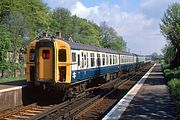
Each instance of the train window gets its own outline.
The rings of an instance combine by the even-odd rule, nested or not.
[[[118,65],[120,61],[119,57],[120,58],[118,54],[117,59],[117,63]]]
[[[80,66],[80,55],[78,53],[78,66]]]
[[[97,66],[101,66],[101,61],[100,54],[97,54]]]
[[[107,54],[106,56],[106,64],[107,66],[109,62],[109,58]]]
[[[86,54],[84,54],[84,64],[86,67],[86,61],[87,57],[86,59]]]
[[[66,66],[63,66],[59,67],[59,81],[64,82],[66,81]]]
[[[131,62],[131,55],[129,58],[129,62]]]
[[[95,66],[95,61],[94,63],[95,58],[94,57],[94,53],[90,53],[91,63],[91,67]]]
[[[50,58],[50,54],[49,50],[44,50],[43,49],[42,54],[43,59],[49,59]]]
[[[121,56],[119,54],[119,63],[123,62],[121,60]]]
[[[81,64],[82,63],[81,65],[83,66],[81,67],[84,68],[85,64],[84,65],[85,61],[84,58],[85,60],[84,55],[84,53],[81,53],[82,58],[81,56],[82,60]]]
[[[120,63],[124,62],[122,60],[122,56],[120,56]]]
[[[125,63],[125,58],[126,57],[122,56],[122,63]]]
[[[30,50],[29,58],[30,62],[34,62],[35,58],[35,50],[33,49]]]
[[[115,56],[115,64],[117,64],[117,56]]]
[[[76,62],[76,53],[73,52],[72,55],[72,62]]]
[[[86,54],[84,53],[82,53],[82,67],[83,69],[86,65]]]
[[[59,56],[58,54],[59,60],[59,62],[66,62],[66,50],[64,49],[60,49],[59,52]]]
[[[115,56],[113,54],[113,64],[115,64]]]
[[[89,63],[88,65],[89,62],[88,53],[86,54],[87,58],[87,67],[89,67]]]
[[[105,65],[105,54],[102,54],[102,65]]]
[[[112,58],[110,54],[110,66],[112,63]]]

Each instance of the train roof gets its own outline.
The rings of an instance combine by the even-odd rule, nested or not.
[[[70,49],[83,50],[87,50],[94,51],[103,52],[115,54],[128,55],[136,55],[137,57],[137,54],[130,53],[125,51],[116,51],[111,49],[100,47],[98,47],[90,45],[80,43],[67,40],[61,39],[62,38],[57,38],[55,39],[61,40],[67,43],[72,48]],[[47,37],[47,38],[36,37],[38,38],[32,39],[35,40],[35,39],[42,40],[50,40],[52,39]]]
[[[63,41],[69,44],[72,49],[83,50],[88,50],[102,52],[110,53],[117,54],[130,55],[134,55],[128,52],[119,52],[111,49],[99,47],[94,46],[80,43],[70,41],[64,40]]]

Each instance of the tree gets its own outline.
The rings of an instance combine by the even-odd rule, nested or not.
[[[155,52],[153,54],[152,52],[151,59],[153,60],[157,60],[159,55]]]
[[[70,11],[64,8],[57,8],[53,11],[52,15],[51,28],[53,33],[58,32],[56,31],[61,31],[62,33],[63,38],[68,39],[70,38],[68,37],[72,37],[73,40],[78,42],[92,45],[99,46],[100,46],[100,42],[99,44],[100,38],[100,31],[99,27],[95,24],[91,22],[86,19],[80,18],[75,15],[71,16],[71,15]]]
[[[26,28],[26,21],[25,23],[24,18],[22,14],[18,12],[12,12],[10,13],[6,16],[5,16],[3,21],[2,22],[5,26],[9,32],[11,36],[10,42],[11,44],[11,48],[8,50],[13,53],[13,57],[11,61],[9,61],[11,68],[14,72],[14,76],[16,76],[16,70],[18,67],[20,65],[15,62],[19,59],[17,57],[19,52],[22,47],[23,41],[23,37],[25,33],[24,32]]]
[[[11,41],[10,43],[11,39],[10,34],[9,32],[4,25],[0,25],[0,69],[2,73],[2,76],[0,77],[4,77],[4,71],[8,69],[9,69],[9,64],[7,60],[7,53],[11,45]]]
[[[46,4],[43,3],[42,0],[1,0],[0,3],[0,22],[4,21],[5,18],[10,15],[15,13],[21,15],[23,18],[26,25],[25,27],[24,25],[24,33],[26,33],[24,37],[31,37],[37,36],[37,31],[39,30],[44,31],[48,31],[48,26],[49,28],[51,18],[49,13],[50,13],[49,9]]]
[[[52,15],[52,19],[50,28],[51,28],[53,33],[58,32],[58,31],[62,32],[62,36],[67,39],[68,39],[70,29],[71,19],[71,14],[69,10],[64,8],[57,8],[53,11]]]
[[[177,3],[174,3],[168,7],[168,8],[164,14],[163,18],[162,19],[162,23],[160,24],[160,28],[162,33],[165,37],[174,47],[176,51],[175,57],[171,62],[171,66],[172,68],[179,67],[180,65],[180,4],[176,2]]]
[[[101,45],[106,48],[115,49],[113,50],[121,51],[126,49],[126,43],[123,39],[123,37],[117,35],[117,33],[114,28],[110,27],[105,23],[107,22],[103,22],[100,24],[101,36]]]
[[[166,44],[164,48],[163,47],[162,52],[164,55],[164,59],[166,63],[170,64],[170,62],[174,59],[175,55],[175,49],[173,45],[169,43],[170,44]]]
[[[163,55],[161,54],[159,54],[155,52],[154,52],[149,56],[151,56],[151,60],[155,61],[160,60],[164,59],[163,58]]]
[[[10,61],[9,62],[12,69],[14,69],[14,77],[15,75],[15,69],[20,68],[21,64],[23,64],[23,62],[19,63],[16,63],[17,59],[17,55],[21,53],[24,48],[26,47],[27,39],[28,37],[29,39],[31,38],[38,35],[38,31],[48,31],[48,30],[50,23],[51,18],[49,13],[50,13],[49,9],[46,4],[43,3],[42,0],[25,0],[27,1],[21,0],[10,0],[12,1],[5,0],[1,0],[0,3],[0,25],[4,25],[7,29],[11,37],[10,41],[11,45],[10,51],[13,52],[13,59]]]
[[[51,16],[49,9],[46,4],[43,3],[42,0],[13,0],[15,5],[14,4],[15,10],[12,11],[17,11],[22,14],[26,22],[27,26],[28,33],[26,37],[30,37],[31,38],[35,36],[37,36],[39,31],[45,31],[49,32],[50,23],[52,19]],[[17,4],[19,5],[16,5]]]

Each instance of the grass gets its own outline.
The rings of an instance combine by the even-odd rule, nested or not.
[[[14,78],[10,77],[11,78],[0,78],[0,83],[9,82],[15,81],[24,80],[26,79],[25,76],[21,76],[23,77],[18,77]]]
[[[170,68],[168,64],[163,64],[164,73],[165,79],[167,83],[168,87],[169,85],[170,92],[175,101],[179,112],[180,112],[180,66],[179,68],[171,69]]]

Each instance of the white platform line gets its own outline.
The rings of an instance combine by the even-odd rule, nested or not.
[[[21,89],[27,86],[28,85],[24,85],[22,86],[18,86],[10,88],[8,88],[0,90],[0,93],[5,92],[11,91],[19,89]]]
[[[125,110],[126,110],[129,105],[131,101],[140,89],[143,84],[148,77],[155,66],[157,64],[154,64],[148,72],[142,77],[130,91],[116,104],[111,110],[103,119],[104,120],[116,120],[120,119],[120,118]]]

